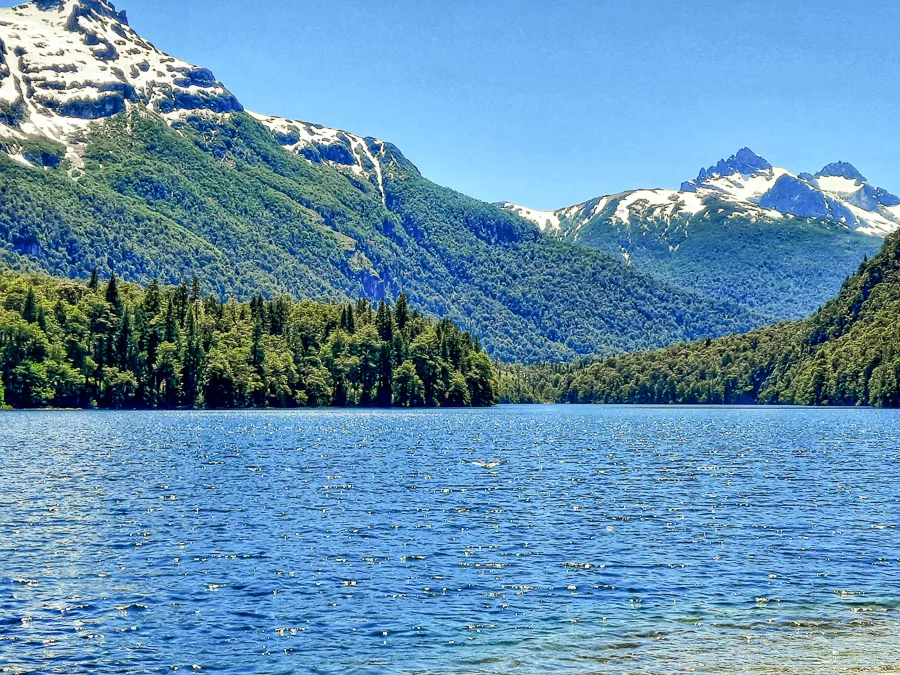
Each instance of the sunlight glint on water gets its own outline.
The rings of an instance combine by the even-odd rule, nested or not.
[[[896,412],[860,410],[682,409],[598,407],[508,407],[486,411],[365,411],[114,413],[3,413],[0,428],[0,672],[192,672],[667,673],[900,672],[900,433]]]

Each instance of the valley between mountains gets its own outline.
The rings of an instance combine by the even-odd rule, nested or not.
[[[900,200],[886,190],[870,185],[854,167],[838,162],[813,175],[779,169],[747,149],[705,170],[678,190],[647,189],[606,196],[553,212],[481,202],[429,181],[393,143],[311,123],[251,111],[210,71],[161,52],[129,25],[126,14],[104,0],[37,0],[0,12],[0,261],[12,270],[77,278],[117,275],[128,282],[174,284],[197,275],[205,293],[238,300],[283,294],[320,301],[395,300],[403,291],[415,309],[448,319],[479,336],[493,359],[524,362],[559,361],[616,354],[742,332],[776,321],[806,317],[840,290],[842,282],[881,247],[884,236],[900,227]]]

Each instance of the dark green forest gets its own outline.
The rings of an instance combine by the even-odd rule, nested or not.
[[[107,278],[113,271],[128,282],[173,284],[200,275],[204,292],[240,300],[284,294],[321,301],[350,301],[363,296],[373,303],[406,292],[411,305],[433,316],[446,316],[462,328],[480,336],[492,357],[511,361],[568,360],[584,355],[606,355],[745,330],[764,324],[765,318],[737,304],[715,300],[627,268],[620,257],[545,238],[533,224],[490,205],[431,183],[393,146],[370,139],[384,170],[382,185],[323,161],[292,154],[280,146],[270,131],[248,115],[194,115],[173,128],[150,111],[135,108],[95,124],[82,140],[84,167],[78,167],[62,156],[65,148],[46,142],[32,153],[56,158],[41,167],[24,167],[0,153],[0,261],[20,271],[86,279],[95,267]]]
[[[809,319],[761,328],[743,335],[679,344],[663,349],[568,365],[503,366],[500,375],[502,400],[513,402],[546,402],[676,404],[778,404],[900,407],[900,233],[886,238],[882,250],[845,282],[839,294]]]
[[[383,300],[374,305],[366,300],[343,303],[298,302],[286,296],[222,302],[214,295],[202,295],[200,280],[164,287],[154,281],[146,289],[119,281],[115,275],[102,281],[95,272],[88,283],[5,271],[0,274],[0,401],[11,407],[214,408],[327,406],[432,407],[490,406],[497,402],[497,381],[491,362],[477,340],[447,319],[433,320],[410,308],[402,293],[392,307]]]
[[[807,318],[838,292],[844,280],[855,271],[864,257],[876,255],[883,242],[880,238],[855,232],[839,224],[787,215],[776,218],[752,218],[743,213],[740,204],[718,199],[699,214],[678,216],[663,220],[650,214],[633,223],[623,223],[614,218],[618,201],[614,201],[585,224],[578,221],[562,223],[563,239],[618,255],[627,250],[633,268],[684,288],[690,288],[712,298],[740,304],[768,317],[771,322]]]

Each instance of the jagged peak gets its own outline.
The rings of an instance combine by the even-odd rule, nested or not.
[[[55,11],[64,12],[68,10],[70,14],[75,16],[93,14],[111,19],[124,25],[128,25],[127,13],[116,9],[115,5],[107,0],[31,0],[30,4],[35,6],[42,11]],[[21,7],[27,7],[27,3]]]
[[[827,164],[821,171],[814,175],[816,178],[827,177],[840,177],[855,181],[860,184],[868,181],[857,168],[848,162],[840,161]]]
[[[744,147],[728,158],[721,160],[716,164],[706,169],[701,169],[696,180],[697,183],[716,177],[727,176],[739,173],[743,175],[753,174],[759,171],[767,171],[773,168],[770,163],[747,147]]]

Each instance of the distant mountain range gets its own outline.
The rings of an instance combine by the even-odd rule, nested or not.
[[[763,323],[767,317],[740,304],[714,298],[633,269],[616,256],[545,237],[532,222],[429,182],[401,152],[388,142],[314,124],[246,111],[237,97],[209,71],[163,53],[130,27],[125,14],[103,0],[37,0],[0,12],[0,262],[20,270],[86,278],[96,266],[104,277],[113,271],[128,280],[172,282],[198,274],[205,290],[236,298],[283,293],[320,300],[353,298],[394,299],[404,290],[415,308],[450,318],[480,336],[495,357],[528,361],[620,352],[741,330]]]
[[[539,211],[504,201],[497,205],[537,224],[550,237],[619,254],[627,263],[713,297],[739,302],[778,319],[808,316],[840,287],[841,283],[865,255],[873,255],[880,247],[882,237],[900,228],[900,198],[882,188],[871,185],[855,167],[845,162],[833,162],[814,175],[778,168],[746,147],[734,155],[700,171],[696,179],[682,183],[680,190],[642,189],[607,195],[554,211]]]
[[[722,201],[733,207],[728,216],[752,219],[777,219],[787,216],[819,219],[838,224],[851,231],[882,237],[900,228],[900,199],[883,188],[872,186],[853,165],[842,161],[831,163],[814,175],[807,173],[794,174],[786,169],[774,166],[748,148],[743,148],[734,155],[700,171],[696,179],[682,183],[680,190],[643,189],[602,196],[577,205],[553,211],[540,211],[506,202],[498,202],[499,206],[531,220],[548,232],[577,237],[579,231],[602,215],[611,224],[629,224],[650,220],[671,222],[674,218],[695,216],[722,205]]]

